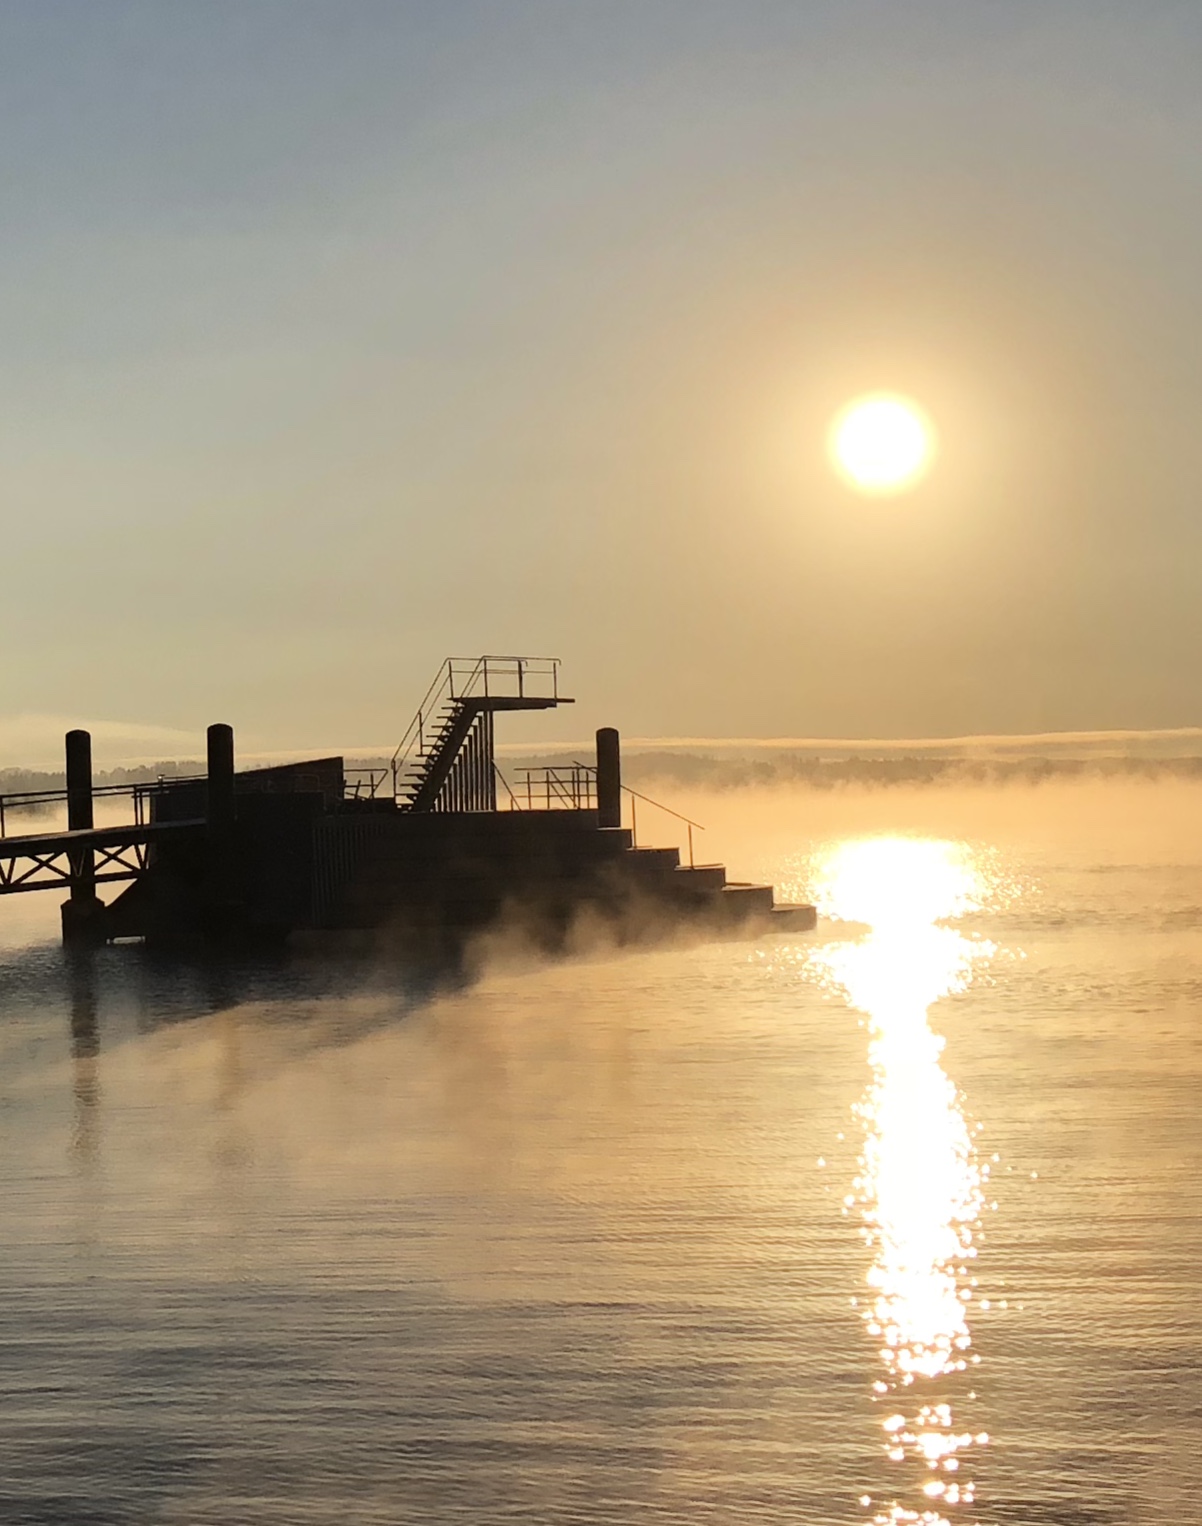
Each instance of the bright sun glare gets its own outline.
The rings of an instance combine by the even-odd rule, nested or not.
[[[944,1041],[931,1025],[930,1010],[941,998],[968,988],[975,963],[993,953],[992,945],[968,937],[946,922],[979,908],[986,885],[984,873],[965,845],[940,840],[880,837],[834,843],[815,863],[819,904],[828,915],[868,925],[865,937],[833,942],[814,956],[825,977],[866,1019],[871,1080],[858,1110],[865,1132],[859,1174],[843,1203],[849,1212],[858,1205],[872,1261],[858,1306],[882,1367],[873,1388],[883,1409],[881,1446],[890,1463],[903,1465],[905,1475],[894,1479],[895,1499],[878,1498],[870,1526],[948,1526],[959,1515],[944,1510],[973,1507],[972,1455],[989,1437],[965,1424],[962,1376],[977,1365],[969,1322],[974,1308],[991,1306],[977,1295],[976,1256],[991,1166],[979,1158],[959,1091],[943,1064]]]
[[[921,408],[911,400],[899,395],[880,393],[858,398],[846,406],[835,419],[830,432],[830,453],[835,468],[848,484],[862,493],[877,495],[897,494],[915,486],[931,466],[935,447],[934,429]]]

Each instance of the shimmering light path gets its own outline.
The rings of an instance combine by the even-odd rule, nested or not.
[[[874,1523],[920,1522],[948,1526],[948,1512],[971,1506],[975,1497],[966,1454],[989,1437],[971,1432],[958,1412],[971,1394],[969,1373],[980,1358],[971,1352],[970,1307],[973,1298],[974,1228],[980,1215],[988,1167],[978,1161],[958,1090],[941,1065],[944,1042],[928,1024],[931,1005],[971,982],[974,961],[993,951],[942,923],[978,906],[983,882],[966,849],[950,843],[909,838],[874,838],[842,843],[827,853],[819,867],[820,901],[824,913],[871,928],[862,939],[825,948],[818,959],[824,976],[867,1020],[872,1078],[859,1109],[865,1132],[861,1169],[845,1205],[862,1213],[864,1237],[872,1252],[867,1299],[858,1300],[868,1334],[878,1345],[882,1373],[873,1386],[883,1409],[883,1449],[890,1463],[906,1466],[906,1480],[884,1501],[869,1493],[860,1498]]]

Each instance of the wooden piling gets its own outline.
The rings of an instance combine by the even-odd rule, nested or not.
[[[207,768],[206,803],[208,871],[205,879],[203,921],[207,936],[219,943],[234,934],[239,923],[240,893],[236,833],[235,764],[233,728],[221,722],[207,727]]]
[[[235,759],[233,730],[228,724],[216,723],[207,728],[207,819],[210,842],[215,848],[227,849],[232,839],[235,815]]]
[[[604,828],[621,827],[621,788],[620,741],[619,733],[615,728],[605,727],[596,732],[596,747],[597,769],[596,775],[597,791],[598,825]]]
[[[104,909],[95,892],[95,856],[92,848],[72,845],[67,854],[70,868],[69,899],[61,908],[63,942],[68,945],[84,945],[102,941],[101,921]],[[73,831],[93,830],[94,820],[91,739],[87,730],[75,729],[65,735],[65,751],[68,830]]]

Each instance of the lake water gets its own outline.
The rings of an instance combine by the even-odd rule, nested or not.
[[[711,824],[707,848],[734,870],[819,896],[829,916],[813,934],[535,963],[498,948],[474,982],[451,989],[384,967],[174,968],[125,948],[69,965],[55,946],[52,896],[0,900],[0,1520],[6,1523],[364,1523],[724,1526],[917,1521],[1031,1526],[1176,1525],[1202,1519],[1202,1125],[1202,787],[1086,784],[1030,788],[695,796],[674,803]]]

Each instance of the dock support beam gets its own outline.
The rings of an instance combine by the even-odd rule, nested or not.
[[[621,788],[620,741],[619,732],[614,728],[606,727],[598,730],[596,734],[598,825],[603,828],[616,828],[621,826]]]
[[[69,849],[70,875],[69,899],[61,908],[63,942],[67,945],[88,945],[103,942],[103,903],[97,898],[95,890],[95,863],[93,849],[80,847]],[[89,732],[77,729],[67,733],[65,739],[68,830],[91,830],[94,826],[91,739]]]

